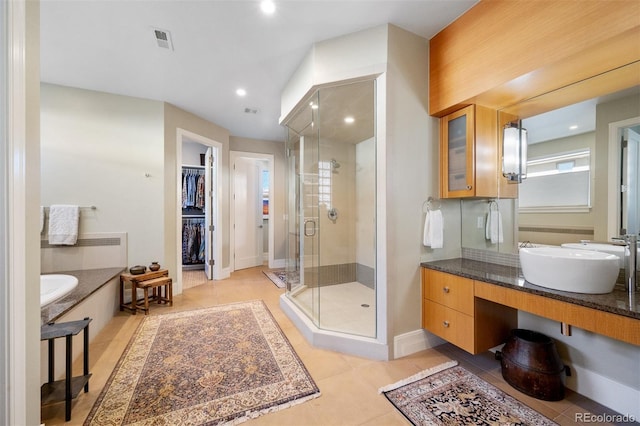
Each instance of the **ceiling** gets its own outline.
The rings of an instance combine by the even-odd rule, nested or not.
[[[278,123],[280,115],[280,93],[314,43],[384,24],[390,23],[429,39],[475,4],[477,0],[315,0],[276,0],[276,12],[268,17],[261,12],[258,1],[242,0],[179,0],[41,0],[41,78],[43,82],[167,102],[225,128],[234,136],[268,140],[284,140],[285,131]],[[154,33],[154,27],[169,32],[173,49],[159,48]],[[235,92],[240,87],[246,89],[247,95],[239,98]]]
[[[640,97],[640,86],[636,86],[631,88],[581,102],[531,117],[522,120],[522,126],[527,129],[529,144],[549,141],[584,133],[596,131],[596,108],[598,104],[613,101],[625,97],[634,95]]]

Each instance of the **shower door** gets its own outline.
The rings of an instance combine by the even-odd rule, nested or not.
[[[287,153],[288,157],[287,188],[288,210],[288,229],[286,274],[287,292],[294,297],[298,305],[313,322],[318,325],[317,318],[319,299],[316,270],[319,264],[318,191],[318,176],[317,169],[319,148],[318,144],[317,127],[313,124],[317,119],[317,109],[309,107],[300,112],[288,125]]]
[[[288,216],[287,296],[319,329],[370,337],[376,336],[376,292],[375,279],[376,245],[376,152],[374,103],[375,97],[375,80],[370,80],[321,88],[300,104],[298,112],[286,123],[288,134],[286,145],[287,162]]]

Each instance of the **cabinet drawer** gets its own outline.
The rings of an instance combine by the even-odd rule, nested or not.
[[[470,353],[474,353],[474,324],[473,317],[425,299],[423,308],[424,310],[424,324],[426,329],[432,333],[465,350]]]
[[[430,300],[468,315],[474,316],[474,299],[473,280],[433,270],[427,270],[425,278],[426,281],[424,297]]]

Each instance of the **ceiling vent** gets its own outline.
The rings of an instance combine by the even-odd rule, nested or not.
[[[153,28],[154,34],[158,47],[163,48],[170,50],[173,50],[172,40],[171,39],[171,35],[168,31],[156,28]]]

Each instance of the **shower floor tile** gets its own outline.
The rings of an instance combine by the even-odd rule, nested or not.
[[[319,319],[319,328],[329,330],[371,337],[375,337],[376,326],[375,291],[359,282],[348,283],[325,286],[318,288],[307,288],[296,293],[292,299],[300,309],[306,313],[317,324]]]

